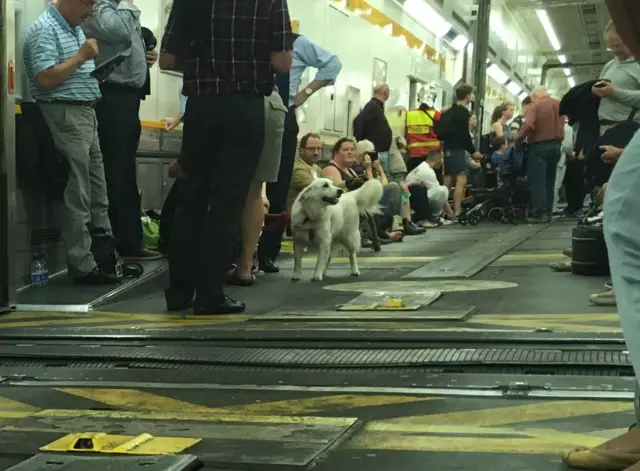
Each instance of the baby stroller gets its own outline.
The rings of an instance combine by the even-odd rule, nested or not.
[[[525,168],[524,164],[525,154],[523,149],[511,147],[502,156],[485,156],[483,168],[485,174],[486,188],[471,189],[470,195],[463,203],[463,212],[458,219],[459,223],[463,225],[469,224],[476,225],[482,220],[496,221],[515,224],[520,220],[527,217],[530,205],[528,188],[526,184]]]

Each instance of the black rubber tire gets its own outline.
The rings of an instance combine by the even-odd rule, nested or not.
[[[572,273],[577,275],[588,276],[609,276],[610,274],[608,255],[602,226],[579,225],[572,231]]]
[[[479,216],[475,214],[468,216],[468,221],[470,225],[475,226],[479,224],[480,220]]]
[[[500,208],[499,207],[495,207],[488,211],[487,218],[488,220],[497,222],[501,220],[504,215],[504,211]]]

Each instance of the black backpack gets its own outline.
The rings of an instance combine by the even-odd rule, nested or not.
[[[451,138],[452,134],[456,132],[455,131],[452,121],[453,111],[453,106],[440,115],[440,119],[434,121],[434,129],[435,133],[440,141],[446,141]]]
[[[98,266],[101,270],[108,274],[115,275],[119,278],[123,278],[123,261],[117,251],[114,238],[105,230],[101,228],[90,228],[90,233],[92,238],[91,251]]]

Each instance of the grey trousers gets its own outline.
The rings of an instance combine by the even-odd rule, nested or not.
[[[76,277],[89,274],[97,265],[90,251],[91,238],[87,225],[104,229],[111,234],[111,228],[108,216],[108,202],[102,156],[99,144],[95,112],[93,108],[54,103],[45,103],[39,102],[38,105],[51,132],[57,149],[68,159],[70,166],[70,174],[59,213],[59,218],[63,240],[65,245],[70,275]]]

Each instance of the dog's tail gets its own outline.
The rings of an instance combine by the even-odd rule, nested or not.
[[[362,214],[366,213],[375,214],[380,212],[379,202],[383,194],[383,186],[378,179],[370,179],[363,184],[360,188],[352,192],[347,193],[348,195],[352,195],[356,202],[359,212]]]

